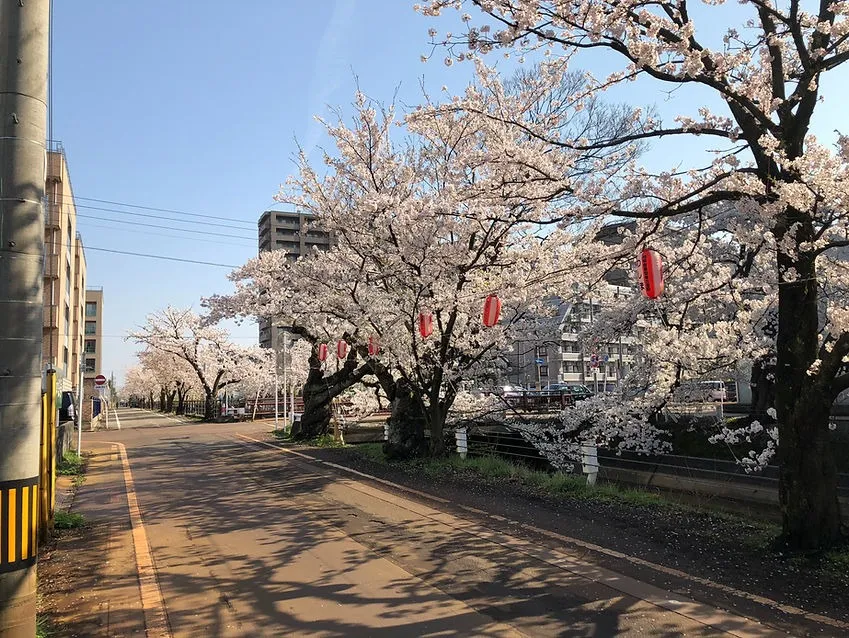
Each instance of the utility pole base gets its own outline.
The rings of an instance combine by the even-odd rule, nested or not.
[[[0,600],[5,602],[0,608],[0,638],[33,638],[36,634],[36,566],[26,569],[17,571],[0,580]]]

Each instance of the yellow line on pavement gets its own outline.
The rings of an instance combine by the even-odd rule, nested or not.
[[[123,467],[123,474],[130,518],[141,600],[144,615],[147,638],[172,638],[163,599],[142,519],[126,449],[122,443],[112,443],[119,451]]]

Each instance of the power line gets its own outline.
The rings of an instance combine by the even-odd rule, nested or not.
[[[235,245],[235,241],[230,242],[220,241],[212,239],[206,239],[195,237],[187,237],[165,233],[159,233],[151,231],[136,231],[141,234],[148,236],[162,237],[180,240],[187,243],[199,242],[211,244],[232,246]],[[133,228],[121,228],[94,223],[86,222],[85,229],[94,228],[98,228],[108,230],[115,232],[134,232]],[[239,246],[255,245],[255,241],[250,244],[246,244],[238,243]]]
[[[135,227],[137,226],[169,230],[173,231],[184,232],[200,235],[204,235],[246,240],[253,242],[255,238],[238,235],[234,235],[229,233],[219,233],[207,231],[202,231],[191,229],[177,228],[168,226],[153,224],[147,224],[140,222],[126,220],[104,220],[102,216],[90,215],[76,213],[77,217],[102,221],[107,221],[111,223],[127,224]]]
[[[172,209],[154,207],[94,198],[75,196],[74,199],[79,200],[88,201],[125,207],[158,212],[165,212],[193,217],[197,217],[248,224],[255,226],[255,223],[236,218],[216,216],[206,214],[190,212]]]
[[[124,255],[141,257],[186,263],[235,269],[239,267],[234,265],[181,258],[159,255],[147,254],[89,246],[85,246],[85,250],[91,250]]]
[[[101,211],[141,217],[165,220],[179,223],[196,224],[197,222],[193,220],[186,220],[176,219],[167,216],[121,210],[75,203],[75,207],[84,209]],[[249,230],[246,228],[242,228],[229,224],[224,224],[212,222],[204,222],[204,226],[209,226],[234,229],[242,231]],[[257,227],[254,223],[252,226]]]

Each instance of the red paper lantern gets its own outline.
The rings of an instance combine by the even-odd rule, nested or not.
[[[485,301],[483,311],[483,325],[486,327],[494,327],[498,322],[500,317],[501,307],[501,301],[495,294],[490,294]]]
[[[369,356],[375,357],[379,354],[380,350],[380,346],[378,338],[373,335],[368,338],[368,350]]]
[[[337,343],[337,347],[336,349],[338,359],[345,359],[347,355],[348,349],[348,343],[344,340],[339,340]]]
[[[419,316],[419,331],[422,338],[426,338],[433,333],[433,315],[428,312],[422,312]]]
[[[318,357],[319,361],[323,362],[327,359],[328,353],[328,349],[327,344],[323,343],[318,346]]]
[[[643,249],[641,253],[638,267],[639,273],[639,283],[641,291],[648,299],[656,299],[663,293],[664,285],[661,256],[655,250],[649,249]]]

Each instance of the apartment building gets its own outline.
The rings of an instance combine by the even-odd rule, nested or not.
[[[259,252],[284,249],[292,260],[296,260],[300,256],[306,254],[314,248],[325,250],[329,248],[332,242],[330,233],[312,227],[313,215],[294,211],[265,211],[261,216],[258,223]]]
[[[587,386],[595,392],[612,391],[623,377],[629,372],[637,352],[637,339],[635,335],[622,336],[614,342],[589,345],[582,342],[580,336],[603,311],[599,300],[589,298],[574,303],[552,300],[556,307],[551,333],[548,337],[538,336],[532,339],[516,340],[505,356],[508,365],[507,382],[513,385],[542,388],[551,383],[579,383]],[[629,295],[633,293],[628,287],[612,286],[614,294]]]
[[[48,203],[45,212],[45,235],[43,337],[43,363],[46,368],[51,367],[57,371],[57,386],[62,391],[74,390],[79,382],[79,373],[83,344],[82,330],[86,279],[86,261],[82,239],[76,228],[77,220],[72,188],[65,153],[60,144],[54,144],[48,152],[46,190]]]
[[[90,288],[85,291],[84,359],[85,367],[84,376],[87,382],[102,372],[103,300],[103,288]]]
[[[580,337],[603,311],[600,300],[589,297],[575,302],[565,302],[559,299],[551,299],[556,311],[547,336],[515,341],[505,357],[508,365],[508,383],[528,387],[544,387],[551,383],[581,383],[595,392],[611,391],[630,370],[637,352],[637,336],[633,334],[621,337],[613,343],[584,344]],[[604,278],[613,297],[633,295],[633,273],[614,267]],[[606,225],[598,232],[595,239],[602,244],[612,245],[621,243],[620,227],[634,231],[635,223],[630,221]]]
[[[294,211],[269,211],[263,212],[258,222],[258,244],[259,252],[275,250],[286,250],[288,258],[293,261],[315,249],[326,250],[332,245],[332,234],[312,227],[313,215]],[[279,354],[282,348],[281,339],[286,327],[272,325],[273,322],[267,319],[259,319],[259,346],[275,349]]]

